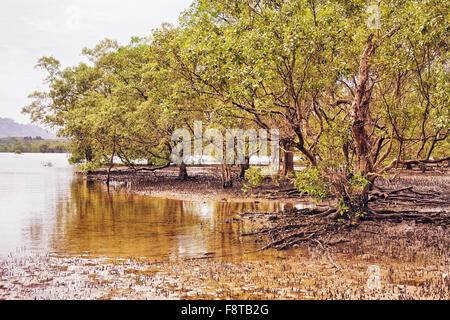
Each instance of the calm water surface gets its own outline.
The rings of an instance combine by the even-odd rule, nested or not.
[[[68,163],[68,154],[0,154],[0,257],[5,256],[21,248],[28,250],[59,255],[80,255],[92,257],[149,257],[157,259],[174,259],[208,254],[237,256],[256,247],[249,239],[239,237],[246,228],[245,224],[240,222],[228,222],[237,212],[248,210],[259,211],[278,210],[281,204],[270,203],[193,202],[153,198],[131,194],[125,190],[108,190],[104,184],[88,182],[75,175],[72,168]]]

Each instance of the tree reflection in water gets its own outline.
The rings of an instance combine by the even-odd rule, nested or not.
[[[240,255],[246,251],[255,249],[256,245],[248,239],[241,239],[240,234],[249,228],[244,222],[228,222],[237,212],[250,211],[271,211],[280,209],[280,204],[272,202],[262,203],[249,202],[245,203],[221,202],[197,202],[155,198],[133,194],[124,190],[109,190],[102,184],[74,178],[71,184],[70,197],[61,200],[57,204],[55,233],[52,237],[51,248],[55,253],[63,255],[78,255],[116,257],[142,257],[160,260],[202,256],[206,255],[227,256]]]

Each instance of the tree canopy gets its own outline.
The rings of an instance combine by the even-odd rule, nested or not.
[[[170,154],[176,143],[170,138],[176,128],[186,128],[192,131],[194,121],[201,120],[220,130],[231,127],[280,130],[280,147],[287,154],[293,151],[301,153],[309,169],[293,178],[300,190],[315,180],[322,194],[330,193],[339,198],[348,212],[363,213],[367,202],[367,191],[376,179],[396,166],[449,160],[449,103],[448,2],[443,0],[385,0],[375,3],[363,0],[196,0],[180,18],[179,26],[163,25],[147,38],[133,38],[127,46],[111,40],[104,40],[94,48],[82,51],[90,62],[63,69],[54,57],[42,57],[36,66],[47,70],[48,92],[33,92],[31,104],[23,109],[36,121],[60,129],[60,135],[71,138],[72,162],[81,163],[89,170],[107,164],[112,165],[116,156],[131,167],[135,161],[145,159],[155,166],[170,163]]]

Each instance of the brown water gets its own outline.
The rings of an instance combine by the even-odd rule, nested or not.
[[[55,154],[0,154],[0,233],[2,237],[0,244],[0,256],[6,256],[20,248],[29,251],[67,256],[106,257],[142,257],[163,260],[207,255],[224,256],[237,256],[257,248],[255,243],[250,239],[239,236],[247,228],[246,223],[232,220],[236,213],[248,210],[257,211],[272,211],[281,209],[281,205],[275,202],[268,203],[197,202],[152,198],[131,194],[123,187],[111,187],[109,191],[104,184],[88,182],[75,175],[67,160],[67,155]]]

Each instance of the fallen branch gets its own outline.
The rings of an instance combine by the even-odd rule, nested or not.
[[[138,172],[140,171],[153,172],[155,171],[164,169],[170,166],[170,162],[165,163],[167,164],[158,167],[148,168],[141,168],[134,170]]]

